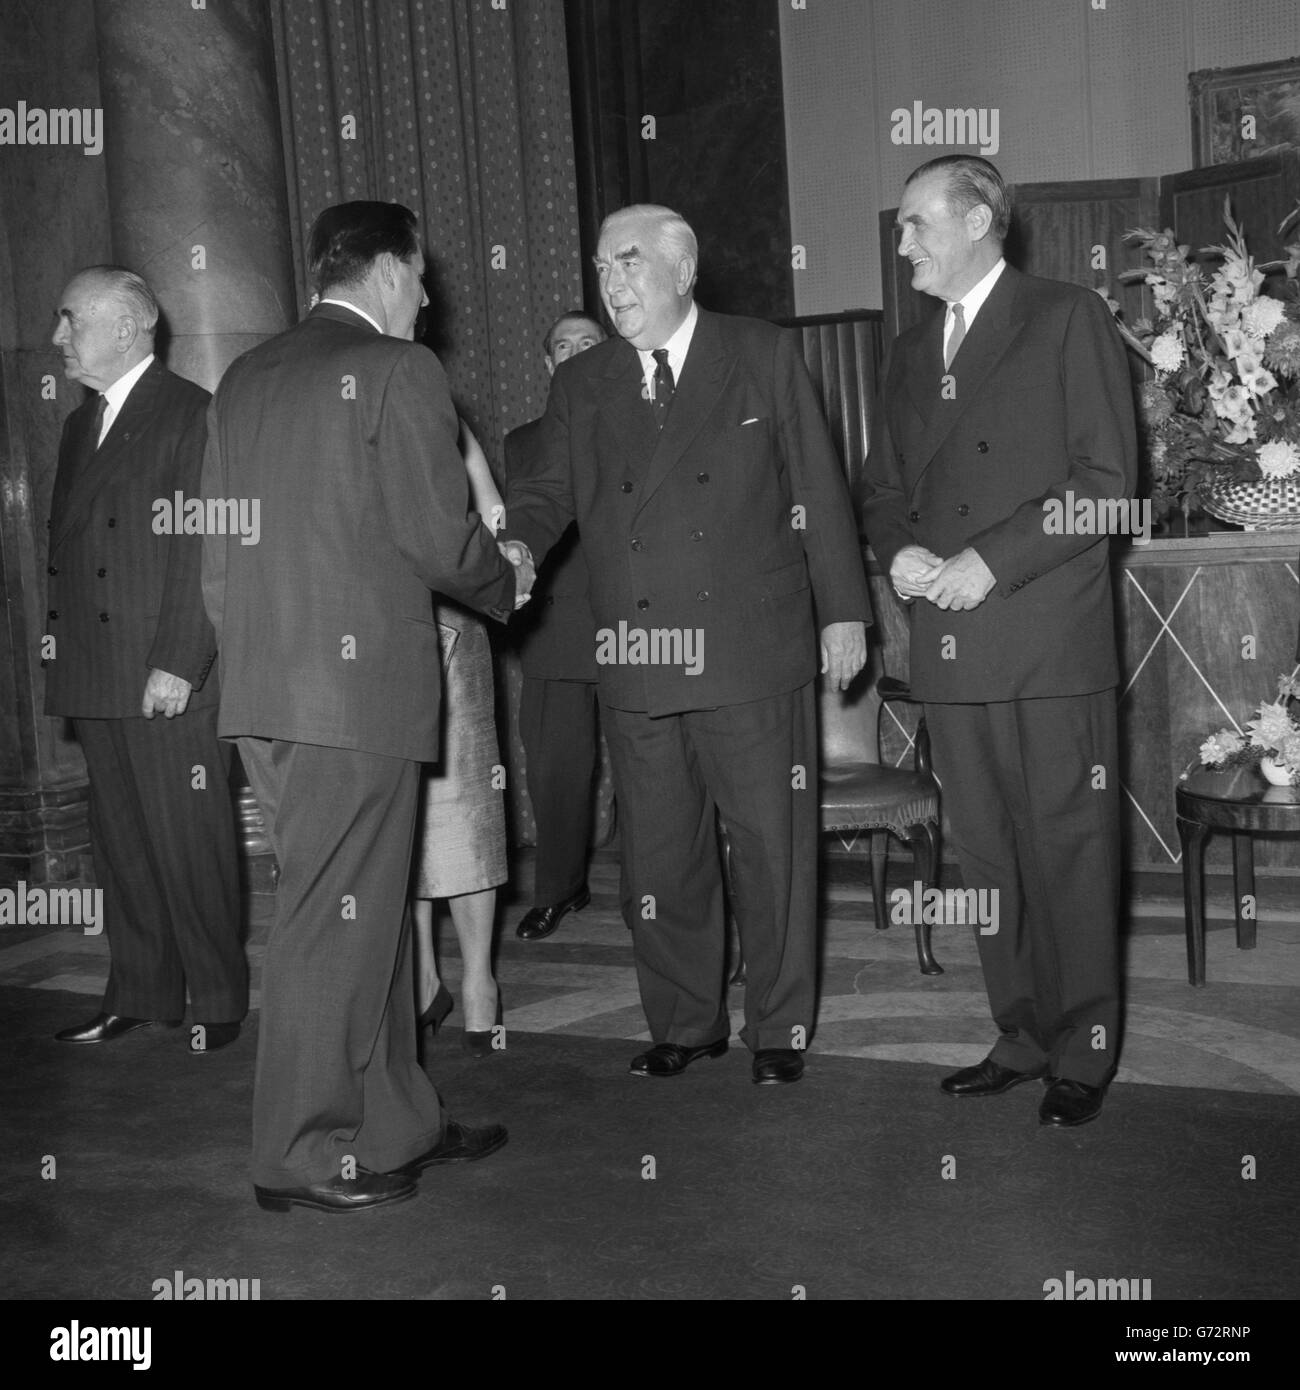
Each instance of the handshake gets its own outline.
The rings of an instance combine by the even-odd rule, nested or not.
[[[516,611],[529,601],[536,576],[536,572],[529,549],[520,541],[497,541],[498,547],[501,553],[515,569],[516,594],[514,607]]]
[[[946,560],[920,545],[908,545],[898,552],[891,565],[890,579],[898,595],[909,603],[917,598],[924,598],[944,610],[961,611],[977,608],[996,584],[996,578],[977,552],[969,547]]]

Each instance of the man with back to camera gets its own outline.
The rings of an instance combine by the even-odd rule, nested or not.
[[[332,1212],[368,1209],[414,1195],[416,1174],[429,1166],[484,1157],[507,1141],[501,1125],[470,1129],[446,1119],[437,1092],[417,1063],[407,893],[421,762],[437,758],[441,661],[432,589],[504,621],[526,594],[532,570],[508,565],[470,505],[456,417],[443,370],[433,353],[411,341],[423,294],[424,258],[413,213],[396,203],[354,202],[325,209],[309,234],[309,268],[320,298],[306,320],[242,356],[229,368],[211,405],[203,494],[261,499],[261,543],[245,547],[237,537],[206,537],[202,589],[219,640],[223,688],[219,732],[237,740],[280,865],[275,921],[265,950],[253,1124],[253,1178],[259,1206],[281,1212],[296,1204]]]
[[[869,601],[852,505],[812,383],[790,335],[763,321],[711,313],[693,302],[698,250],[690,225],[668,208],[640,204],[614,213],[602,225],[596,259],[603,302],[618,335],[558,367],[543,422],[543,468],[511,488],[507,501],[507,551],[520,561],[543,555],[575,518],[590,573],[604,729],[614,771],[623,859],[623,913],[632,935],[640,989],[653,1043],[629,1065],[634,1076],[675,1077],[700,1058],[721,1056],[728,1048],[722,879],[714,814],[728,827],[741,943],[748,970],[742,1037],[752,1052],[752,1081],[776,1085],[799,1080],[816,1009],[817,739],[814,682],[819,663],[830,684],[844,689],[865,664]]]
[[[1039,1121],[1068,1128],[1096,1118],[1115,1066],[1119,1040],[1117,937],[1119,870],[1116,659],[1108,536],[1049,533],[1046,516],[1067,498],[1129,498],[1136,485],[1135,425],[1125,353],[1105,302],[1088,289],[1020,274],[1002,260],[1011,207],[998,170],[977,156],[946,156],[924,164],[908,179],[898,214],[900,253],[913,263],[913,287],[944,301],[946,309],[901,334],[892,348],[868,461],[867,535],[911,613],[910,688],[923,705],[965,888],[997,892],[998,931],[977,938],[998,1040],[986,1060],[943,1079],[942,1090],[956,1097],[992,1097],[1035,1077],[1046,1080]]]
[[[526,778],[537,829],[533,905],[515,931],[525,941],[550,937],[567,913],[583,909],[591,900],[585,877],[593,816],[592,783],[599,757],[595,623],[591,613],[587,568],[575,528],[570,527],[548,556],[528,609],[516,621],[523,681],[518,723],[526,757]],[[567,359],[607,339],[603,327],[579,309],[559,317],[546,334],[544,349],[548,376]],[[516,428],[505,437],[505,468],[509,482],[525,477],[542,464],[540,419]]]
[[[216,643],[200,592],[201,541],[181,532],[179,516],[164,530],[158,503],[196,494],[202,465],[208,392],[167,370],[153,352],[160,305],[145,280],[121,266],[94,266],[75,275],[63,294],[53,343],[63,354],[65,375],[98,393],[68,416],[62,438],[50,517],[48,620],[55,651],[46,662],[45,713],[71,717],[87,761],[92,848],[110,945],[110,972],[100,1012],[86,1024],[61,1030],[55,1038],[74,1045],[108,1042],[155,1023],[180,1024],[189,996],[195,1025],[189,1040],[192,1053],[214,1052],[236,1040],[248,1003],[248,969],[241,941],[236,838],[229,784],[230,750],[217,737]]]

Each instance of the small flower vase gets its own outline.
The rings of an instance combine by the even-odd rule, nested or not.
[[[1201,502],[1204,510],[1220,520],[1243,526],[1247,530],[1293,529],[1300,526],[1300,476],[1265,478],[1255,482],[1215,480],[1203,488]]]
[[[1292,781],[1291,774],[1284,764],[1279,760],[1269,756],[1264,756],[1259,765],[1262,773],[1268,782],[1275,786],[1289,786]]]

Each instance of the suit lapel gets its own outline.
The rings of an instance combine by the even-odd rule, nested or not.
[[[607,385],[600,407],[601,417],[618,440],[618,456],[625,460],[636,475],[643,476],[646,466],[657,445],[659,434],[653,413],[643,393],[643,379],[639,354],[630,344],[620,341],[604,373]]]
[[[701,308],[690,346],[664,427],[658,436],[648,467],[643,474],[640,489],[634,503],[634,516],[646,504],[690,446],[716,405],[734,365],[734,360],[726,353],[716,317]],[[652,412],[645,411],[653,423]]]
[[[933,402],[914,462],[919,473],[927,467],[962,414],[978,397],[984,382],[1005,354],[1023,327],[1023,320],[1016,312],[1021,276],[1008,265],[1002,273],[967,334],[947,373],[942,371],[942,358],[938,358],[939,376],[928,376],[929,389]],[[946,377],[951,377],[951,395],[943,390]],[[927,376],[921,374],[922,388],[927,389]]]
[[[72,524],[87,514],[94,499],[129,456],[128,446],[146,426],[158,408],[165,369],[156,357],[131,390],[98,449],[89,435],[94,413],[93,399],[79,409],[86,411],[86,419],[79,427],[81,434],[78,466],[62,509],[59,529],[52,542],[62,537]]]

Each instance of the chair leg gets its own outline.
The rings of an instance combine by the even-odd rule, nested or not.
[[[937,886],[939,859],[938,826],[931,822],[908,828],[913,855],[914,871],[924,888]],[[920,971],[924,975],[935,975],[945,973],[934,957],[931,948],[931,925],[918,918],[914,927]]]
[[[872,899],[876,930],[884,930],[889,926],[889,920],[885,907],[885,890],[889,834],[885,831],[874,830],[866,832],[870,835],[870,863]]]

